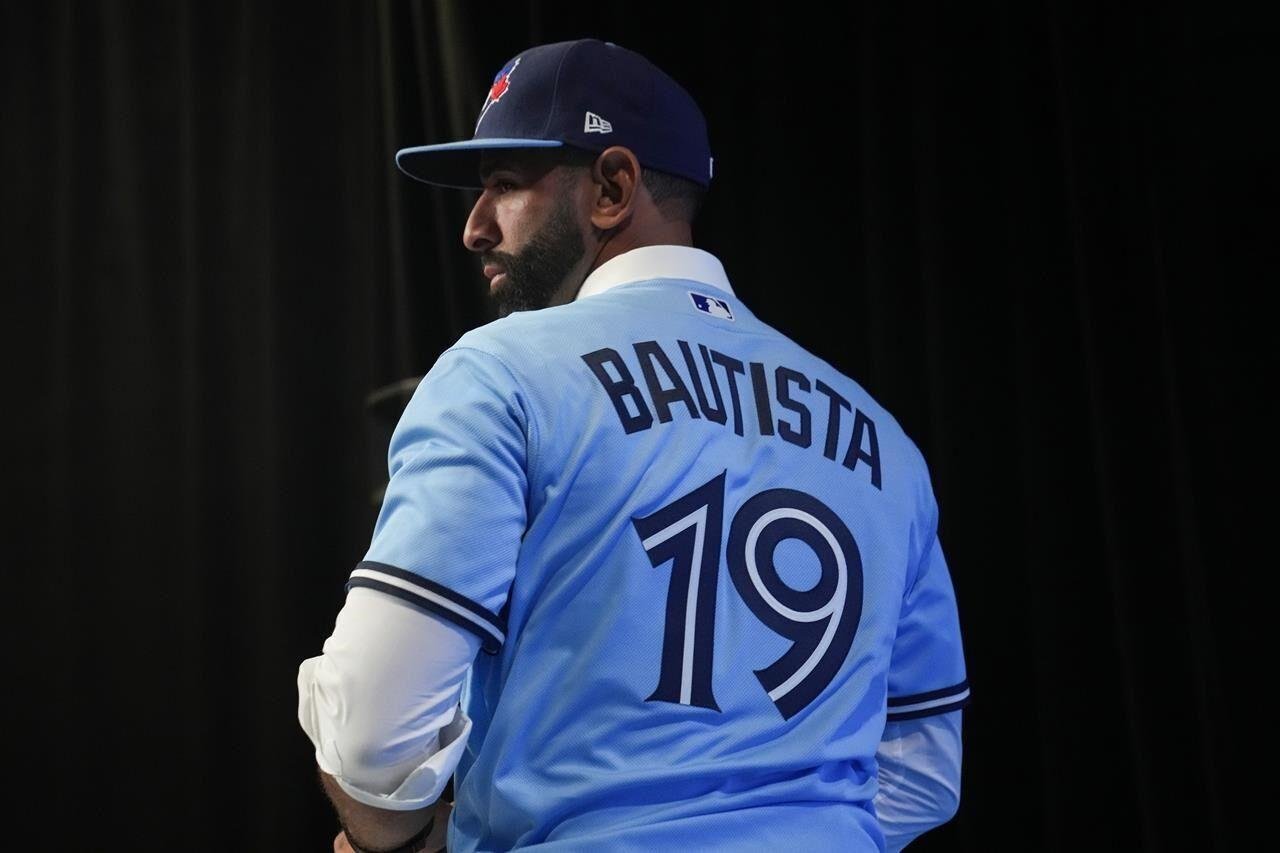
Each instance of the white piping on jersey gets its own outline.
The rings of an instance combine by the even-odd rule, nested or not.
[[[664,244],[637,247],[611,258],[591,272],[583,282],[576,299],[598,294],[620,284],[658,277],[689,279],[720,289],[734,295],[723,266],[718,258],[705,250],[690,246]]]

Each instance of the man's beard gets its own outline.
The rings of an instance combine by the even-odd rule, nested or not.
[[[582,236],[574,220],[573,209],[568,197],[562,195],[546,224],[532,237],[525,249],[515,256],[492,253],[487,258],[503,268],[505,279],[491,295],[496,304],[499,318],[504,317],[515,311],[538,310],[549,306],[572,269],[581,259],[586,249]]]

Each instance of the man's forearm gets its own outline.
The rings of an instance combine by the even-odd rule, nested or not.
[[[398,811],[375,808],[353,799],[343,791],[333,776],[318,770],[322,786],[338,814],[339,821],[354,837],[355,841],[377,849],[394,849],[418,833],[436,813],[438,802],[421,809],[410,811]]]

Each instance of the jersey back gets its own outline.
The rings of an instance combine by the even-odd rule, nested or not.
[[[407,589],[424,608],[479,635],[483,642],[462,699],[473,728],[456,774],[449,850],[833,849],[881,850],[884,843],[874,813],[877,747],[886,722],[964,707],[969,695],[953,586],[937,534],[938,509],[924,458],[897,423],[861,386],[753,315],[736,295],[690,279],[662,278],[630,282],[566,305],[513,314],[464,334],[424,377],[391,437],[389,484],[371,545],[351,582]]]

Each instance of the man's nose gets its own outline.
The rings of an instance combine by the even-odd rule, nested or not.
[[[482,193],[474,205],[464,226],[463,241],[467,249],[473,252],[484,252],[501,241],[493,214],[493,210],[486,193]]]

